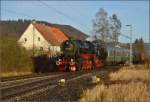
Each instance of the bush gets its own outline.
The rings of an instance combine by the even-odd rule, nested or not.
[[[112,73],[110,73],[109,78],[110,76],[110,80],[137,80],[144,81],[148,82],[149,80],[149,70],[147,69],[140,69],[142,70],[138,69],[140,70],[136,69],[120,69],[119,71]]]
[[[124,68],[116,72],[112,73],[109,74],[110,79],[108,79],[112,81],[117,80],[115,81],[124,80],[130,80],[129,83],[123,83],[113,84],[105,85],[104,83],[100,84],[99,84],[95,87],[91,89],[88,89],[84,91],[79,102],[149,102],[150,100],[149,94],[150,96],[149,89],[149,70],[147,69],[128,69]]]
[[[135,82],[131,82],[127,84],[115,84],[108,86],[101,84],[103,85],[99,85],[95,87],[91,90],[88,90],[84,92],[82,98],[78,101],[83,102],[149,102],[149,97],[148,86],[145,84],[141,82],[133,83]]]
[[[1,73],[19,72],[32,72],[33,68],[32,60],[31,56],[31,52],[30,51],[26,51],[25,48],[24,48],[18,45],[20,44],[17,43],[17,39],[14,37],[1,37],[0,40],[0,59],[1,57],[0,63]]]

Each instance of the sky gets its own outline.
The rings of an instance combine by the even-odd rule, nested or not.
[[[1,19],[4,20],[31,19],[33,19],[45,21],[52,23],[70,25],[76,28],[89,35],[91,35],[92,29],[92,21],[95,17],[96,11],[97,13],[100,8],[103,8],[108,13],[108,17],[112,16],[112,14],[116,14],[120,20],[122,24],[122,28],[121,30],[122,34],[129,36],[130,32],[129,33],[129,29],[130,28],[125,25],[132,24],[133,41],[137,38],[138,38],[142,37],[146,43],[150,40],[149,35],[149,0],[142,1],[123,1],[119,0],[115,1],[68,1],[35,1],[37,0],[25,1],[18,0],[16,1],[1,1]],[[120,35],[119,40],[121,42],[129,42],[129,39],[126,38]]]

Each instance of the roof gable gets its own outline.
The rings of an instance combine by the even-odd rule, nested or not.
[[[68,25],[56,24],[45,22],[35,21],[37,22],[45,24],[51,27],[55,27],[59,29],[68,37],[73,38],[77,40],[87,40],[85,39],[89,36],[88,35],[84,33],[72,26]]]
[[[84,40],[89,36],[87,35],[75,28],[69,25],[60,25],[56,24],[58,25],[51,25],[58,28],[65,34],[66,34],[67,37],[76,38],[74,39],[80,40]]]
[[[35,28],[42,34],[45,39],[53,45],[59,45],[64,41],[68,40],[68,39],[62,31],[57,28],[44,25],[45,24],[32,23]]]

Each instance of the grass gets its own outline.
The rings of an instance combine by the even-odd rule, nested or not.
[[[110,80],[133,80],[134,81],[138,80],[143,81],[148,81],[149,79],[149,70],[147,69],[143,69],[139,70],[135,69],[122,69],[118,71],[113,73],[110,73],[109,78],[110,76]]]
[[[88,89],[84,91],[79,101],[82,102],[149,102],[150,100],[149,95],[150,97],[149,90],[149,71],[147,68],[137,69],[137,66],[132,66],[132,68],[127,68],[127,67],[120,70],[116,72],[112,73],[109,74],[110,79],[107,79],[112,81],[115,80],[130,80],[130,82],[128,83],[124,83],[114,84],[106,85],[103,83],[98,85],[92,89]],[[146,66],[141,66],[144,67]]]
[[[21,72],[13,71],[14,72],[9,72],[3,73],[5,72],[1,73],[0,72],[0,77],[9,77],[12,76],[10,77],[15,76],[20,76],[33,74],[32,71],[25,72]]]
[[[149,96],[148,89],[147,85],[141,82],[136,83],[132,82],[131,83],[125,84],[116,84],[108,86],[102,85],[104,84],[100,85],[99,85],[92,89],[93,90],[88,90],[84,92],[82,98],[81,97],[80,102],[149,102]]]
[[[33,65],[31,55],[31,51],[26,51],[25,48],[21,47],[17,42],[17,38],[13,37],[7,37],[3,36],[5,37],[0,37],[0,72],[1,76],[21,75],[24,73],[24,74],[28,73],[32,73],[33,71]]]

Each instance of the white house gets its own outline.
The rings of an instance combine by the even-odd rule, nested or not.
[[[60,51],[60,44],[64,41],[68,40],[68,37],[59,29],[55,27],[51,27],[43,24],[33,23],[31,23],[27,28],[18,41],[19,44],[29,50],[31,49],[36,50],[48,51],[55,52],[55,53]]]

